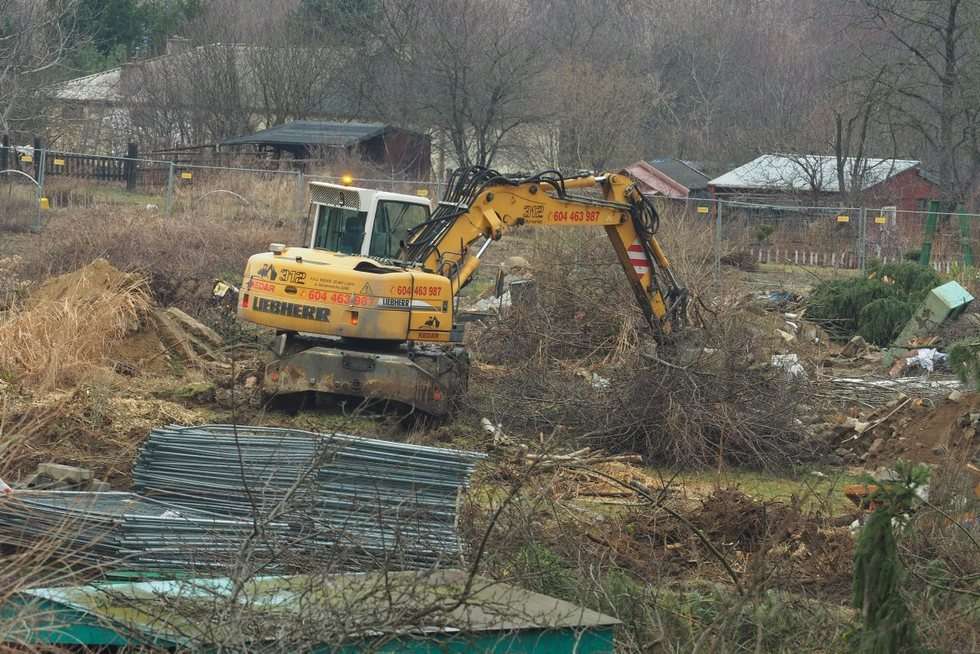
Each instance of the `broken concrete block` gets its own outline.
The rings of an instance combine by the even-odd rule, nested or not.
[[[87,469],[71,466],[53,463],[43,463],[38,465],[36,473],[37,476],[46,476],[57,482],[65,482],[73,484],[80,484],[93,478],[93,473]]]
[[[777,334],[787,343],[795,341],[796,339],[795,335],[788,332],[780,329],[776,329]]]
[[[859,335],[857,335],[850,339],[850,340],[841,351],[841,356],[848,358],[856,358],[863,355],[868,351],[869,347],[868,343]]]
[[[212,347],[219,348],[223,346],[224,342],[220,335],[212,329],[175,307],[168,307],[166,310],[169,315],[181,325],[184,329],[200,339],[204,340]]]

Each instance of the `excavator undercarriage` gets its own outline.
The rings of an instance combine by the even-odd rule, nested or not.
[[[379,348],[376,344],[348,342],[342,340],[304,335],[281,334],[277,337],[274,350],[278,358],[267,366],[263,387],[272,395],[285,395],[310,392],[325,393],[350,400],[352,408],[377,403],[395,403],[398,409],[412,409],[433,416],[448,415],[458,396],[466,391],[469,365],[468,354],[460,344],[448,347],[404,342],[389,348]]]

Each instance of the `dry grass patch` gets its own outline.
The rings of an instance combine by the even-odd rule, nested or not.
[[[0,375],[9,382],[43,391],[75,384],[104,360],[112,344],[136,328],[142,315],[149,309],[150,302],[144,280],[138,276],[121,274],[101,260],[72,274],[56,278],[41,286],[26,302],[15,305],[0,317]]]
[[[198,315],[207,308],[213,279],[220,278],[239,281],[247,258],[254,253],[264,251],[270,242],[296,243],[299,236],[299,223],[293,219],[256,216],[254,212],[247,211],[224,217],[187,213],[165,216],[158,211],[137,207],[77,210],[54,214],[34,249],[25,255],[21,270],[25,279],[38,280],[78,268],[97,258],[104,258],[119,270],[138,273],[145,277],[154,299],[162,306],[177,306],[193,315]]]

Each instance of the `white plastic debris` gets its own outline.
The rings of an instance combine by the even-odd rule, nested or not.
[[[590,384],[591,383],[592,387],[598,390],[604,390],[610,388],[610,380],[599,375],[593,371]]]
[[[944,363],[947,358],[946,354],[932,348],[924,348],[917,350],[916,355],[906,358],[907,364],[911,367],[917,367],[925,370],[929,372],[933,372],[937,364]]]
[[[498,311],[501,309],[511,307],[511,295],[509,290],[503,293],[499,298],[491,296],[479,300],[466,309],[470,311],[481,312]]]
[[[498,424],[494,425],[488,418],[484,417],[481,420],[481,426],[485,432],[492,436],[497,437],[502,435],[502,424]]]
[[[597,373],[580,368],[575,371],[576,376],[583,378],[596,390],[605,390],[609,388],[611,384],[610,380],[597,374]]]
[[[771,366],[782,369],[785,371],[788,378],[805,378],[806,374],[805,370],[800,362],[797,354],[779,354],[771,356]]]
[[[13,489],[8,485],[0,478],[0,494],[4,495],[13,493]]]
[[[161,513],[159,517],[171,519],[176,518],[180,518],[181,514],[177,511],[170,509],[168,509]]]

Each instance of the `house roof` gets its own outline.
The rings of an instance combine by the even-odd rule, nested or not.
[[[221,146],[232,145],[316,146],[337,147],[346,147],[368,140],[384,133],[390,126],[379,123],[301,121],[293,121],[262,130],[253,134],[245,135],[223,141]]]
[[[551,597],[481,577],[474,577],[467,601],[457,606],[445,600],[466,590],[468,574],[458,570],[444,570],[428,572],[357,573],[322,576],[255,577],[240,590],[251,606],[264,610],[274,619],[276,612],[318,611],[322,615],[343,614],[353,636],[386,628],[378,619],[396,609],[392,601],[402,610],[447,604],[444,616],[430,611],[431,625],[423,620],[407,627],[416,633],[503,632],[532,629],[571,629],[614,626],[621,623],[615,618]],[[87,586],[31,589],[20,593],[25,599],[44,600],[74,612],[78,623],[89,617],[118,630],[117,635],[137,634],[160,644],[187,644],[196,637],[222,632],[223,624],[200,620],[217,599],[230,596],[236,584],[226,578],[163,581],[100,583]],[[260,619],[254,626],[256,639],[276,638],[278,618],[265,625]]]
[[[191,47],[144,59],[136,59],[120,67],[50,85],[46,90],[49,95],[57,100],[116,103],[137,98],[145,75],[152,79],[159,74],[167,76],[184,70],[211,66],[217,56],[223,62],[232,54],[243,88],[243,95],[247,103],[257,107],[261,93],[250,62],[249,53],[261,53],[265,48],[261,46],[216,42]],[[360,100],[356,89],[350,84],[336,82],[312,110],[316,115],[334,117],[358,115],[360,108]],[[343,71],[344,51],[337,57],[335,48],[320,47],[316,55],[323,61],[336,63],[329,64]]]
[[[821,155],[800,155],[766,154],[711,180],[709,184],[715,187],[766,190],[839,192],[836,157]],[[864,162],[866,167],[863,176],[862,189],[867,189],[909,169],[917,168],[921,163],[916,160],[866,158]],[[848,158],[845,165],[848,177],[855,164],[854,158]]]
[[[649,164],[662,172],[672,179],[690,190],[698,190],[707,188],[709,181],[709,177],[695,167],[692,162],[671,158],[660,158],[647,161]]]
[[[59,100],[70,101],[105,102],[116,102],[122,99],[120,91],[121,67],[117,67],[97,73],[61,82],[50,87],[51,95]]]

